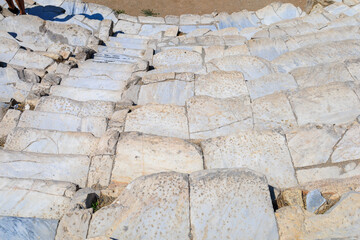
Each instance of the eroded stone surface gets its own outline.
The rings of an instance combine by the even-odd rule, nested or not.
[[[117,145],[117,152],[111,178],[113,182],[127,183],[140,176],[167,171],[173,171],[185,173],[189,173],[203,169],[203,163],[201,151],[197,146],[181,139],[156,136],[133,132],[135,133],[125,133],[121,135]]]
[[[91,221],[88,236],[89,237],[105,236],[120,239],[128,239],[145,238],[154,239],[166,239],[169,235],[176,239],[189,239],[190,228],[189,209],[189,190],[188,175],[178,173],[170,172],[166,173],[155,174],[138,178],[126,187],[122,193],[113,204],[103,208],[95,213]]]
[[[215,170],[209,170],[196,172],[190,175],[190,197],[191,233],[194,239],[212,239],[216,238],[227,239],[234,239],[240,237],[246,239],[258,238],[263,239],[274,239],[278,238],[277,228],[267,184],[265,177],[246,169],[229,169]]]
[[[246,167],[250,169],[264,174],[267,178],[270,185],[276,187],[284,188],[297,185],[297,182],[291,160],[290,155],[285,142],[285,138],[281,135],[275,132],[269,131],[264,131],[260,132],[256,131],[247,131],[232,135],[210,139],[202,142],[201,144],[204,154],[205,169]]]
[[[339,124],[353,121],[360,113],[360,103],[358,98],[353,91],[353,90],[343,83],[335,83],[327,85],[302,89],[295,93],[290,95],[290,100],[297,118],[299,125],[304,125],[308,123],[327,124]]]
[[[187,120],[184,107],[177,106],[171,105],[167,105],[149,104],[136,109],[127,115],[125,127],[125,131],[135,131],[162,136],[176,137],[185,139],[189,138],[188,131]]]

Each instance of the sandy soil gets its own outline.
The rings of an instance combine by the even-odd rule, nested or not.
[[[220,12],[224,11],[229,13],[236,12],[244,9],[251,10],[257,10],[275,1],[276,0],[262,0],[260,1],[254,0],[187,0],[84,0],[87,2],[91,2],[104,5],[116,10],[121,10],[130,15],[137,16],[143,15],[141,10],[146,9],[152,9],[154,12],[159,13],[159,16],[172,15],[179,15],[188,13],[191,14],[204,14],[211,13],[215,11]],[[278,2],[289,2],[304,9],[307,0],[286,0]]]

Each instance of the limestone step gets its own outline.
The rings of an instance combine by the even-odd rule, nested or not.
[[[189,175],[174,172],[162,173],[140,177],[130,183],[113,204],[102,208],[94,214],[90,223],[88,238],[99,237],[121,239],[151,238],[156,239],[160,236],[170,236],[175,239],[187,239],[192,236],[196,239],[216,239],[217,237],[235,239],[242,235],[247,239],[268,239],[278,239],[277,226],[271,201],[268,185],[265,177],[247,169],[224,169],[222,170],[209,170],[196,172]],[[137,226],[144,226],[141,230]]]
[[[105,90],[115,90],[122,91],[125,89],[126,85],[126,81],[107,79],[103,78],[103,79],[95,77],[91,78],[77,77],[67,77],[61,80],[61,86],[75,87],[82,88],[94,89]]]
[[[132,73],[131,71],[121,72],[123,71],[117,71],[116,68],[112,70],[102,70],[100,66],[95,68],[74,68],[70,70],[69,75],[70,76],[74,77],[87,78],[96,78],[103,79],[118,80],[122,81],[123,80],[127,80],[131,77]],[[103,63],[99,63],[97,64],[101,64]]]
[[[20,102],[23,102],[30,92],[33,85],[32,83],[25,82],[20,80],[18,74],[16,70],[10,67],[5,67],[7,68],[0,68],[0,102],[9,102],[12,100],[10,99],[15,99]]]
[[[41,98],[35,108],[35,111],[50,112],[57,113],[70,114],[81,118],[88,117],[101,117],[110,118],[114,111],[115,105],[113,102],[99,101],[78,101],[67,98],[55,96],[47,96]]]
[[[58,220],[51,219],[29,218],[12,217],[0,216],[0,239],[33,239],[31,238],[40,239],[55,239],[55,237],[58,225]],[[18,230],[22,229],[23,231]]]
[[[2,150],[0,148],[0,177],[15,178],[22,178],[46,180],[64,181],[73,183],[78,185],[81,187],[86,187],[87,176],[88,174],[90,162],[90,158],[86,156],[76,155],[63,155],[45,154],[21,152]]]
[[[142,57],[145,51],[144,50],[132,49],[122,48],[106,46],[98,46],[97,53],[100,54],[123,54],[128,56],[141,57]]]
[[[0,177],[0,216],[24,217],[35,218],[52,219],[59,220],[68,210],[70,206],[70,201],[76,191],[76,185],[72,183],[55,181],[30,179],[10,178]]]
[[[18,123],[17,127],[28,128],[33,128],[47,130],[52,130],[66,132],[87,132],[92,134],[97,137],[101,137],[105,132],[107,128],[107,121],[105,117],[80,117],[68,114],[48,112],[35,111],[26,110],[22,114]]]
[[[141,50],[146,49],[148,44],[148,40],[146,39],[137,38],[121,37],[109,37],[110,42],[107,42],[107,45],[111,47],[125,48],[128,49],[136,49]]]
[[[6,150],[30,152],[38,153],[61,154],[90,155],[91,155],[97,152],[97,147],[100,139],[95,137],[91,133],[68,132],[62,132],[56,131],[35,129],[29,128],[15,128],[8,136],[4,148]]]
[[[120,73],[123,72],[132,72],[135,70],[136,66],[136,64],[126,64],[106,63],[99,63],[95,62],[91,59],[87,60],[78,64],[79,68],[85,70],[91,69],[96,70],[100,72],[111,71],[115,71]]]
[[[50,91],[50,95],[72,99],[78,101],[100,101],[115,102],[119,102],[121,101],[122,91],[105,90],[97,89],[81,88],[77,87],[65,86],[57,85],[59,86],[55,86],[51,87]]]
[[[93,61],[103,63],[109,63],[126,64],[130,64],[138,62],[140,59],[130,56],[122,54],[110,53],[96,53],[94,56],[94,57]]]

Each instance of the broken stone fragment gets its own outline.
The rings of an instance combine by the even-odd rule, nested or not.
[[[295,189],[289,189],[282,191],[277,199],[278,208],[284,207],[287,206],[299,206],[303,208],[304,208],[304,204],[302,196],[302,191],[301,189],[297,189],[293,188]]]
[[[314,190],[310,192],[309,192],[306,197],[306,209],[311,212],[316,213],[317,209],[318,210],[324,203],[325,205],[326,199],[322,197],[321,192],[318,190]]]

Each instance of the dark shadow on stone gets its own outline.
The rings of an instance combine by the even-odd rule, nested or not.
[[[80,14],[91,20],[100,20],[100,21],[104,20],[104,18],[101,14],[98,13],[90,15],[88,14]]]
[[[272,203],[274,211],[274,212],[278,209],[277,200],[276,202],[276,197],[274,189],[275,188],[269,185],[267,186],[269,186],[269,190]]]
[[[44,20],[54,20],[56,17],[65,13],[65,10],[62,8],[55,6],[47,5],[49,6],[38,6],[31,8],[26,9],[26,12],[30,15],[38,16]]]
[[[8,32],[8,34],[9,34],[14,38],[18,37],[17,36],[17,33],[12,32]]]

